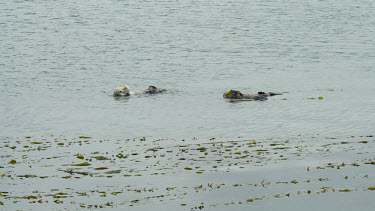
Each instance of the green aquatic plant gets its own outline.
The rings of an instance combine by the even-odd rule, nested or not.
[[[253,202],[255,200],[251,198],[250,198],[245,201],[247,202]]]
[[[74,164],[71,164],[71,166],[88,166],[92,165],[86,162],[82,163]]]
[[[239,100],[234,100],[237,101],[256,101],[253,99],[237,99]],[[232,101],[234,101],[233,99]]]
[[[117,174],[121,173],[121,170],[112,170],[110,171],[104,173],[106,174]]]
[[[37,199],[37,196],[29,195],[31,196],[27,196],[26,199]]]
[[[80,159],[84,159],[84,156],[82,155],[77,155],[76,158]]]
[[[375,142],[371,137],[363,136],[359,139],[320,137],[316,134],[314,138],[322,138],[323,142],[307,142],[304,136],[298,137],[297,141],[290,137],[287,141],[274,138],[262,140],[245,140],[235,141],[217,137],[215,141],[204,140],[191,143],[185,141],[183,147],[180,140],[175,142],[149,141],[141,143],[138,138],[134,144],[127,142],[115,141],[113,145],[103,148],[100,140],[81,140],[77,139],[67,143],[66,139],[42,140],[40,145],[33,145],[30,140],[9,142],[4,142],[2,170],[12,169],[4,172],[0,176],[5,182],[11,179],[33,182],[44,178],[43,182],[48,182],[55,179],[61,180],[67,186],[50,186],[61,189],[53,193],[26,191],[20,194],[1,192],[2,200],[8,206],[13,203],[31,203],[35,205],[46,203],[47,199],[55,206],[69,207],[73,209],[101,207],[106,208],[122,209],[126,206],[148,206],[148,199],[159,198],[162,205],[169,206],[168,200],[183,199],[175,205],[185,204],[194,208],[190,203],[200,205],[193,194],[197,191],[209,194],[212,189],[229,198],[232,192],[246,191],[253,194],[244,197],[241,201],[229,199],[228,206],[252,206],[247,201],[251,195],[253,200],[271,200],[275,198],[285,198],[303,194],[309,195],[327,193],[334,194],[335,190],[331,187],[321,187],[315,185],[320,184],[327,186],[338,184],[342,187],[335,191],[340,192],[348,188],[352,191],[368,191],[362,194],[367,194],[375,190],[368,180],[364,187],[352,185],[348,187],[342,186],[345,174],[335,175],[336,168],[350,168],[354,171],[370,169],[375,162],[372,156],[372,146]],[[249,181],[240,184],[236,181],[221,188],[214,182],[218,182],[214,176],[225,172],[226,177],[231,177],[232,173],[243,168],[243,174],[259,170],[260,176],[264,176],[262,169],[280,162],[285,162],[285,166],[296,160],[302,160],[313,152],[325,156],[335,155],[338,149],[344,153],[360,154],[362,158],[350,158],[341,164],[337,161],[320,165],[319,170],[315,169],[317,165],[310,165],[311,169],[307,165],[301,168],[301,175],[287,174],[296,178],[283,178],[281,182],[272,180],[259,183],[249,176]],[[144,180],[152,175],[159,175],[150,180],[166,179],[179,175],[184,175],[189,180],[168,183],[169,188],[165,191],[166,186],[156,184],[155,195],[150,196],[144,194],[150,187],[142,187]],[[100,190],[90,190],[85,186],[79,189],[69,184],[77,179],[94,181],[93,184]],[[106,201],[96,205],[90,205],[90,200],[94,200],[105,196],[109,197],[124,198],[108,205]],[[119,187],[115,179],[126,179],[127,175],[137,183],[129,183],[132,187]],[[207,177],[213,179],[194,189],[198,184],[190,181],[189,177],[202,179]],[[355,180],[369,178],[365,176],[349,176],[346,181],[351,180],[355,184]],[[267,187],[269,194],[256,198],[256,194],[262,194],[261,187]],[[35,150],[39,146],[45,148],[49,152],[44,155]],[[225,201],[218,204],[205,204],[205,207],[224,206]],[[136,195],[136,200],[130,195],[125,197],[127,188]],[[10,159],[17,160],[21,165],[10,166]],[[57,205],[52,201],[56,199],[64,200],[64,204]],[[276,192],[280,188],[274,188],[277,184],[286,189],[281,193]],[[50,171],[38,171],[43,166],[50,167]],[[79,162],[87,162],[94,167],[85,167]],[[37,199],[24,199],[29,195],[36,195]],[[32,175],[36,172],[45,172],[43,176]],[[95,146],[88,148],[83,146],[90,143]],[[59,147],[57,143],[66,143],[63,147]],[[17,146],[17,150],[11,150],[10,146]],[[26,144],[30,144],[28,149],[22,148]],[[103,180],[103,185],[94,182]],[[291,161],[280,161],[286,157]],[[273,169],[276,175],[279,169]],[[298,179],[298,183],[293,183],[294,179]],[[304,184],[310,185],[305,190]],[[131,153],[139,153],[132,157]],[[109,171],[105,168],[118,170]],[[184,202],[185,197],[190,200]],[[121,159],[126,156],[130,159]],[[342,143],[349,140],[346,145]],[[364,153],[363,146],[367,149]],[[160,194],[165,194],[162,199]],[[364,173],[370,175],[370,171]]]
[[[94,170],[105,170],[109,168],[107,167],[96,167],[98,168],[94,168]]]

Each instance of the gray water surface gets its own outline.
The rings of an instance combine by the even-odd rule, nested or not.
[[[370,0],[259,0],[177,1],[94,0],[80,1],[10,0],[0,4],[0,130],[2,136],[86,135],[105,137],[137,137],[150,136],[159,138],[212,137],[236,137],[240,136],[267,137],[307,134],[321,134],[329,136],[372,134],[375,121],[375,72],[375,2]],[[222,98],[222,94],[230,89],[236,89],[246,93],[261,91],[288,92],[263,102],[242,102],[232,103]],[[148,96],[134,96],[117,100],[111,96],[114,88],[127,83],[133,91],[145,90],[150,84],[169,90],[164,94]]]

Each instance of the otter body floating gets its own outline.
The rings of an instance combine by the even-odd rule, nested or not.
[[[263,101],[267,100],[269,96],[279,95],[283,95],[281,93],[267,92],[258,92],[258,94],[243,94],[239,91],[235,90],[231,90],[229,91],[224,93],[223,96],[224,98],[231,99],[242,100],[240,99],[250,100],[254,100]]]
[[[141,92],[130,92],[130,87],[129,89],[128,85],[124,85],[123,87],[117,87],[114,92],[113,95],[113,96],[117,97],[124,96],[136,95],[141,94],[152,94],[159,93],[167,90],[163,89],[160,89],[155,86],[150,86],[145,90]]]

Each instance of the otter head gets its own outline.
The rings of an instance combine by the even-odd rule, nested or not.
[[[241,99],[243,98],[243,94],[239,91],[234,90],[230,90],[230,91],[224,93],[223,96],[224,98],[235,99]]]
[[[124,87],[117,87],[114,92],[113,95],[116,96],[129,96],[130,94],[130,90],[128,86],[126,85],[122,86]]]
[[[145,91],[148,93],[153,94],[151,93],[156,93],[162,91],[160,89],[154,86],[149,86],[147,90]]]

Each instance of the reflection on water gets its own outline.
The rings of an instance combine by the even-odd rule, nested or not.
[[[120,102],[127,103],[128,102],[130,97],[117,97],[115,96],[113,97],[116,102]]]

